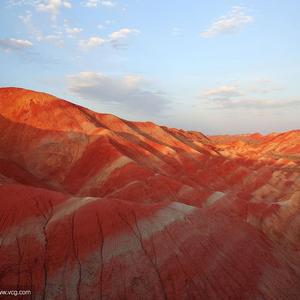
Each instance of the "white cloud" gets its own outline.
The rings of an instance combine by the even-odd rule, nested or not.
[[[239,30],[244,26],[249,23],[253,22],[253,16],[247,15],[243,7],[233,7],[230,12],[226,15],[221,17],[211,24],[211,26],[206,30],[202,32],[201,31],[201,36],[205,38],[209,38],[224,34],[235,32]]]
[[[67,27],[65,30],[67,34],[68,33],[69,35],[73,35],[71,36],[78,34],[84,30],[81,28],[74,27],[72,28]]]
[[[48,42],[57,46],[62,47],[66,44],[65,43],[64,39],[62,35],[62,32],[57,32],[57,33],[46,35],[42,37],[41,41],[43,41]]]
[[[242,85],[226,85],[206,90],[202,94],[199,98],[208,102],[211,107],[221,109],[231,109],[235,108],[250,109],[264,109],[283,108],[296,107],[300,106],[300,102],[299,99],[291,99],[290,97],[278,96],[277,91],[282,90],[282,88],[277,86],[270,80],[255,80],[257,81],[247,83]]]
[[[109,40],[113,47],[117,49],[120,49],[126,47],[126,43],[124,41],[131,35],[136,35],[140,33],[140,31],[136,29],[127,28],[123,28],[119,30],[111,33],[109,37]]]
[[[40,3],[42,1],[40,0],[8,0],[8,5],[9,7],[20,6],[27,5],[34,6]]]
[[[242,94],[237,86],[227,85],[223,86],[210,89],[204,92],[204,96],[209,97],[228,97],[241,96]]]
[[[23,50],[32,47],[33,45],[31,41],[20,39],[10,38],[8,39],[0,39],[0,47],[4,49],[6,51],[14,51]]]
[[[39,11],[45,12],[49,12],[52,16],[53,19],[55,19],[61,8],[71,8],[71,2],[66,0],[65,1],[61,0],[49,0],[43,3],[39,3],[36,5],[36,9]]]
[[[110,34],[107,38],[103,38],[98,36],[91,37],[85,40],[80,40],[79,42],[79,46],[83,49],[88,50],[96,47],[101,46],[107,43],[110,43],[113,47],[118,48],[120,48],[124,46],[124,40],[126,40],[130,35],[139,33],[140,32],[136,29],[123,28]]]
[[[130,35],[134,34],[138,34],[140,33],[139,30],[135,29],[125,28],[123,28],[110,34],[111,41],[112,40],[118,40],[127,38]]]
[[[69,83],[69,89],[71,92],[84,99],[94,100],[107,105],[114,106],[123,111],[133,111],[142,114],[149,114],[149,116],[154,113],[159,114],[167,107],[168,103],[167,99],[163,96],[161,92],[156,91],[152,88],[149,85],[141,76],[133,75],[129,75],[121,77],[113,77],[105,75],[101,73],[91,72],[81,72],[81,73],[74,75],[68,77]]]
[[[83,31],[83,29],[79,27],[70,27],[67,20],[65,18],[64,23],[64,28],[65,32],[69,38],[73,38],[75,37]]]
[[[254,109],[269,109],[288,108],[299,107],[300,105],[300,100],[292,99],[293,100],[287,99],[289,100],[279,99],[273,99],[269,98],[269,99],[246,98],[244,99],[235,99],[237,100],[228,99],[228,101],[219,101],[217,109],[218,108],[228,109],[231,108]]]
[[[86,7],[95,8],[99,6],[109,7],[113,7],[116,6],[116,3],[112,1],[108,0],[87,0],[85,3],[85,5]]]
[[[72,38],[76,37],[79,34],[83,31],[83,29],[79,27],[73,27],[69,25],[69,23],[68,19],[64,19],[64,30],[67,35],[67,37]]]
[[[96,36],[94,37],[90,37],[89,39],[85,40],[80,40],[79,43],[80,47],[86,50],[100,46],[106,43],[106,40],[100,37]]]
[[[112,7],[116,5],[116,3],[115,2],[106,0],[107,1],[104,0],[103,1],[99,1],[100,3],[100,5],[108,7]]]

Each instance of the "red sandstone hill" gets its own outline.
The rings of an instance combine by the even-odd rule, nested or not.
[[[97,113],[47,94],[14,88],[1,88],[0,96],[0,287],[27,288],[34,290],[31,299],[247,299],[300,299],[300,130],[264,136],[258,134],[250,135],[208,137],[200,133],[169,128],[148,122],[130,122],[112,115]]]

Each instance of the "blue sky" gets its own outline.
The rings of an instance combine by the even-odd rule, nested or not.
[[[300,94],[298,80],[300,76],[300,34],[300,1],[262,1],[234,1],[166,0],[162,1],[130,0],[2,0],[0,6],[0,62],[1,66],[0,86],[15,86],[48,92],[100,112],[108,112],[132,120],[149,120],[168,126],[201,131],[208,134],[285,131],[300,128]]]

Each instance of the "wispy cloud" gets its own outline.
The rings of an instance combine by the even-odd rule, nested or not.
[[[41,3],[42,0],[8,0],[8,7],[14,7],[27,5],[30,6],[35,6]]]
[[[110,34],[111,41],[112,40],[118,40],[127,38],[129,35],[133,34],[137,34],[140,32],[136,29],[125,28],[121,29]]]
[[[66,18],[63,25],[56,24],[52,24],[52,26],[48,26],[48,32],[43,32],[33,21],[33,16],[31,11],[27,10],[21,15],[19,15],[19,18],[25,26],[32,39],[36,39],[39,42],[47,42],[55,45],[61,47],[65,45],[65,38],[74,38],[84,30],[79,27],[74,27],[70,26]]]
[[[79,44],[82,49],[87,50],[106,44],[110,44],[114,47],[117,48],[121,48],[127,45],[126,44],[125,42],[127,38],[131,35],[135,35],[140,33],[140,31],[136,29],[124,28],[117,31],[113,32],[107,37],[94,36],[84,40],[79,40]]]
[[[182,33],[182,29],[178,27],[173,27],[171,33],[171,35],[176,36],[180,35]]]
[[[120,77],[113,77],[105,75],[101,73],[91,72],[83,72],[68,77],[69,83],[69,89],[71,92],[84,99],[89,99],[101,102],[101,103],[119,108],[124,111],[134,110],[136,112],[143,114],[150,115],[154,112],[158,114],[164,111],[168,105],[168,101],[162,93],[151,88],[141,76],[131,75]]]
[[[52,14],[53,15],[57,15],[59,12],[61,8],[70,8],[72,7],[71,0],[8,0],[8,6],[10,7],[23,6],[29,6],[33,7],[38,11],[48,12]]]
[[[52,34],[46,35],[42,37],[41,41],[49,42],[50,43],[55,45],[59,47],[63,47],[65,44],[65,42],[63,34],[61,31],[57,31]]]
[[[233,7],[229,13],[219,18],[210,25],[205,31],[201,32],[201,36],[205,38],[211,38],[219,35],[231,33],[239,31],[242,28],[246,25],[250,23],[254,20],[253,16],[249,15],[246,13],[244,8],[243,7],[235,6],[237,7]]]
[[[87,50],[100,46],[106,43],[106,40],[100,37],[96,36],[92,37],[91,37],[85,40],[81,40],[79,41],[79,45],[82,49]]]
[[[70,36],[68,37],[72,37],[78,34],[84,30],[82,28],[74,27],[66,27],[65,29],[66,33]]]
[[[224,85],[226,86],[222,86],[206,90],[204,93],[204,96],[209,97],[234,97],[241,96],[242,94],[237,86],[229,85]]]
[[[32,20],[32,14],[28,9],[24,14],[19,16],[19,19],[26,25],[31,24]]]
[[[109,42],[111,43],[113,47],[118,48],[122,48],[126,46],[125,40],[130,36],[140,34],[140,31],[136,29],[128,28],[123,28],[110,34],[109,38]]]
[[[32,42],[31,42],[27,40],[11,38],[7,39],[0,39],[0,47],[6,51],[18,51],[27,49],[33,46]]]
[[[300,107],[300,98],[299,100],[295,99],[290,100],[289,98],[288,100],[282,99],[270,99],[272,98],[266,99],[249,98],[239,99],[223,99],[219,98],[218,100],[217,98],[217,106],[214,108],[231,109],[235,109],[239,108],[244,109],[270,109],[289,108]]]
[[[109,20],[104,20],[106,21],[102,24],[98,24],[97,27],[98,29],[103,30],[104,29],[113,23],[113,21]]]
[[[117,5],[116,4],[114,1],[108,0],[86,0],[85,4],[84,4],[86,7],[95,8],[99,6],[109,7],[113,7]]]
[[[72,6],[70,1],[64,0],[49,0],[44,2],[36,4],[36,7],[37,11],[47,12],[51,14],[52,15],[52,19],[55,19],[59,12],[61,8],[71,8]]]
[[[64,25],[65,33],[66,33],[68,37],[73,38],[75,37],[83,31],[83,29],[79,27],[74,27],[70,26],[68,21],[66,18],[64,21]]]
[[[258,79],[260,80],[256,80],[248,84],[247,88],[246,88],[248,93],[259,94],[267,94],[275,92],[282,91],[283,89],[283,87],[276,84],[271,80],[267,79]]]
[[[24,14],[19,16],[19,19],[23,22],[27,29],[31,37],[35,39],[39,42],[45,42],[53,44],[60,47],[64,46],[65,41],[65,37],[63,32],[63,28],[59,28],[59,26],[54,27],[55,31],[51,26],[51,31],[47,33],[48,34],[42,32],[39,27],[34,24],[32,18],[32,14],[30,11],[26,11]]]
[[[277,91],[282,90],[282,87],[275,85],[271,80],[258,80],[242,85],[226,85],[209,89],[202,93],[199,98],[207,102],[210,107],[220,109],[233,109],[237,108],[248,109],[248,108],[255,109],[266,109],[300,107],[300,99],[292,99],[289,97],[278,98]]]
[[[29,32],[30,35],[37,40],[40,41],[43,39],[43,34],[40,29],[36,26],[34,24],[32,20],[32,15],[31,11],[27,10],[24,14],[19,16],[19,18],[24,24]]]

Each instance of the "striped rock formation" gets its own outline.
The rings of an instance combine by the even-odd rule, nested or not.
[[[174,299],[300,299],[300,130],[264,136],[258,134],[234,136],[218,136],[208,137],[200,133],[169,128],[148,122],[129,122],[113,115],[97,113],[47,94],[14,88],[1,88],[0,96],[0,288],[11,287],[17,289],[25,287],[33,291],[32,295],[24,299]]]

